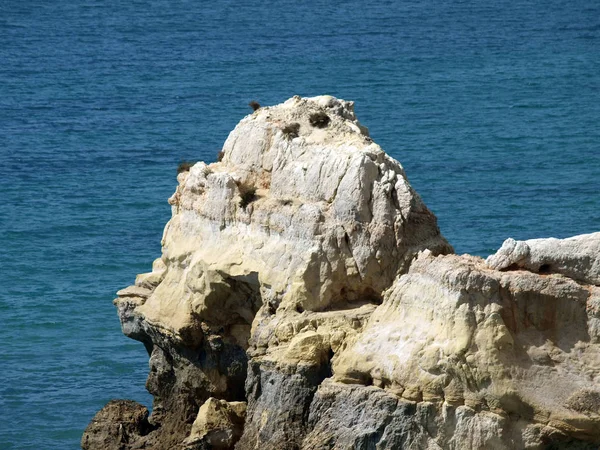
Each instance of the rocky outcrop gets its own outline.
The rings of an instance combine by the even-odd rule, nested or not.
[[[196,419],[193,424],[189,437],[185,439],[184,446],[186,450],[192,450],[205,448],[224,449],[231,448],[239,439],[242,433],[246,412],[246,402],[227,402],[223,400],[219,400],[211,397],[201,406]]]
[[[560,275],[541,275],[525,271],[501,272],[489,269],[480,258],[452,255],[435,257],[425,251],[412,265],[408,274],[401,277],[387,293],[383,303],[373,314],[362,333],[346,343],[346,347],[334,358],[333,380],[343,383],[373,385],[404,400],[428,405],[432,429],[418,437],[423,442],[432,441],[443,448],[465,448],[464,439],[468,435],[468,448],[536,448],[549,442],[600,441],[600,410],[575,405],[594,404],[600,393],[600,287],[580,283]],[[391,448],[402,448],[398,440]],[[425,427],[426,423],[419,419],[418,425]]]
[[[88,450],[104,448],[105,449],[126,449],[149,433],[153,428],[148,421],[148,409],[144,406],[129,400],[111,400],[102,410],[97,413],[88,426],[85,431],[82,438],[81,445],[83,450]]]
[[[103,447],[84,436],[87,448],[235,449],[407,448],[490,449],[527,448],[592,448],[600,443],[600,296],[595,234],[561,245],[508,242],[487,263],[478,257],[453,255],[452,248],[440,234],[435,217],[409,185],[401,165],[385,154],[355,117],[352,103],[326,96],[311,98],[295,97],[276,107],[261,108],[241,121],[227,139],[218,163],[199,163],[178,175],[179,187],[171,198],[172,218],[165,228],[162,257],[156,260],[151,273],[138,275],[135,285],[118,292],[116,303],[124,334],[143,343],[151,356],[147,387],[155,398],[148,428],[127,440],[106,440]],[[97,421],[99,433],[111,426],[109,421]]]
[[[515,268],[522,268],[539,273],[560,273],[566,276],[585,283],[600,285],[600,232],[590,234],[577,236],[566,239],[535,239],[524,241],[516,241],[510,238],[505,241],[497,253],[487,258],[486,263],[492,268],[500,270],[507,270]]]

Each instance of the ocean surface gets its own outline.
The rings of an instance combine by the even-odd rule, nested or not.
[[[97,411],[111,398],[131,398],[150,406],[151,399],[144,389],[148,359],[142,344],[123,337],[112,301],[117,290],[132,283],[137,273],[150,271],[152,260],[160,255],[161,232],[171,213],[167,200],[176,187],[176,167],[181,160],[214,161],[229,131],[249,112],[250,99],[270,106],[295,95],[329,94],[356,102],[355,111],[376,142],[402,163],[413,186],[438,217],[441,230],[459,252],[488,256],[507,238],[563,237],[600,230],[600,3],[588,0],[404,1],[200,1],[1,0],[0,13],[0,449],[78,449],[82,431]]]

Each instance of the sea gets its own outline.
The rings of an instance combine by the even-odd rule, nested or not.
[[[0,450],[77,449],[83,431],[96,412],[111,398],[127,398],[152,406],[144,385],[149,363],[143,345],[123,337],[112,301],[116,291],[134,282],[135,274],[150,271],[152,260],[160,256],[161,233],[171,214],[167,200],[176,188],[176,168],[181,161],[214,161],[230,131],[250,111],[250,100],[272,106],[294,95],[309,96],[328,94],[354,101],[356,114],[382,148],[403,164],[411,184],[438,218],[441,230],[458,252],[486,256],[495,251],[506,238],[566,237],[600,230],[600,2],[589,0],[458,0],[198,1],[186,0],[0,0]]]

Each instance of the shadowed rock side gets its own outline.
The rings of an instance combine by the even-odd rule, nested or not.
[[[178,175],[179,186],[170,200],[173,215],[164,231],[162,256],[154,262],[152,273],[138,275],[135,285],[118,292],[117,307],[124,334],[145,344],[151,359],[147,389],[154,395],[153,411],[144,429],[120,438],[111,421],[97,418],[114,416],[110,402],[88,427],[81,443],[88,449],[349,449],[431,449],[596,448],[600,442],[600,297],[597,265],[570,265],[568,245],[562,247],[565,270],[535,273],[510,264],[501,267],[471,256],[456,256],[439,231],[435,217],[411,188],[399,163],[386,155],[356,119],[352,103],[324,96],[312,98],[295,97],[280,105],[260,108],[242,120],[227,139],[219,163],[199,163]],[[127,415],[118,422],[132,431],[141,428]]]
[[[109,449],[113,449],[130,448],[130,444],[135,442],[152,431],[153,427],[148,423],[148,409],[142,405],[130,400],[111,400],[102,410],[97,413],[88,426],[85,431],[81,443],[82,449],[87,450],[104,448]]]

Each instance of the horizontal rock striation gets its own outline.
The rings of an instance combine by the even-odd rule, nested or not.
[[[578,440],[596,442],[600,439],[600,410],[575,404],[593,404],[600,393],[600,287],[582,284],[561,275],[542,275],[524,271],[501,272],[491,269],[478,257],[450,255],[436,257],[424,251],[412,265],[409,273],[399,278],[387,292],[383,304],[373,313],[361,334],[346,342],[346,347],[333,358],[333,381],[348,384],[372,385],[403,400],[428,405],[432,428],[418,436],[424,449],[430,440],[443,448],[539,448],[550,443],[572,445]],[[388,442],[383,448],[402,448],[402,441]]]
[[[596,448],[600,443],[600,297],[597,234],[562,240],[507,241],[499,252],[486,261],[469,255],[457,256],[439,231],[435,217],[410,186],[400,164],[385,154],[355,117],[352,103],[327,96],[308,98],[295,97],[278,106],[261,108],[242,120],[228,137],[217,163],[198,163],[178,175],[179,186],[170,200],[172,216],[164,231],[162,256],[154,262],[152,273],[139,275],[134,285],[120,291],[115,302],[125,335],[143,342],[151,358],[147,389],[155,396],[149,419],[140,405],[128,404],[117,410],[110,402],[90,424],[81,442],[85,449],[349,449],[429,449]],[[114,430],[117,422],[128,431],[126,438]]]

